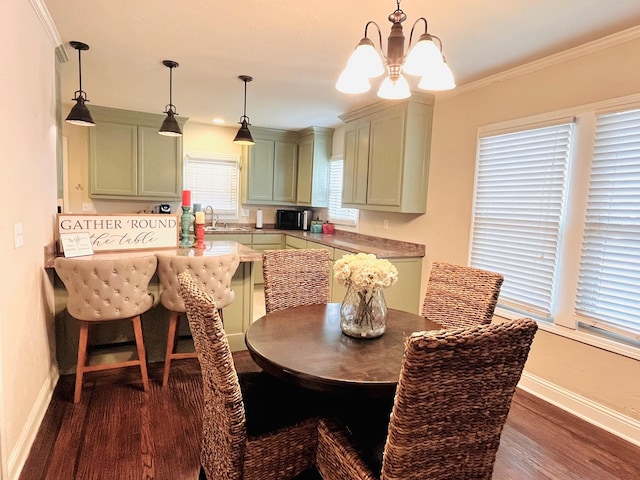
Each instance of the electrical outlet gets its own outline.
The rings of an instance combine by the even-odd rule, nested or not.
[[[93,204],[91,203],[82,203],[82,211],[85,212],[93,212]]]
[[[22,247],[24,243],[23,232],[23,227],[22,223],[17,223],[15,224],[14,225],[14,248],[16,249]]]
[[[388,229],[389,225],[389,224],[388,220],[384,219],[386,220],[383,220],[383,227],[384,229]]]
[[[249,209],[245,208],[243,208],[242,211],[242,217],[249,217]]]

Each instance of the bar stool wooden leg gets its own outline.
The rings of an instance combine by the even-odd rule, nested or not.
[[[178,312],[171,312],[171,313],[167,338],[167,342],[163,375],[162,386],[166,386],[168,383],[171,362],[174,352],[179,331],[180,315]]]
[[[149,391],[149,383],[147,369],[146,359],[146,355],[143,338],[141,323],[141,319],[139,315],[132,318],[134,329],[139,360],[140,367],[144,389],[145,393]]]
[[[80,322],[78,350],[75,385],[74,398],[74,403],[78,403],[80,401],[82,388],[83,376],[86,363],[87,354],[88,332],[89,323],[80,320]]]

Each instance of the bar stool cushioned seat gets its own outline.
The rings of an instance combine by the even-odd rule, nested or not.
[[[80,329],[74,398],[74,403],[80,402],[83,376],[85,372],[113,369],[129,366],[140,366],[145,393],[149,391],[146,358],[140,316],[154,305],[154,296],[148,292],[148,285],[156,270],[157,260],[153,254],[142,256],[125,256],[113,259],[99,259],[87,257],[79,258],[57,258],[54,266],[58,275],[65,285],[68,292],[67,309],[70,315],[80,321]],[[138,355],[138,359],[107,364],[87,365],[87,350],[89,325],[94,322],[104,322],[125,319],[130,319],[133,325]]]
[[[196,284],[214,299],[219,310],[235,301],[235,294],[231,287],[232,278],[239,265],[239,258],[237,254],[231,254],[216,256],[200,256],[194,257],[157,254],[158,262],[158,275],[161,287],[160,303],[171,312],[168,332],[162,385],[167,386],[169,377],[171,361],[175,359],[192,358],[197,358],[197,354],[193,352],[175,353],[181,318],[185,313],[185,304],[180,292],[178,277],[180,273],[187,271],[191,273]]]

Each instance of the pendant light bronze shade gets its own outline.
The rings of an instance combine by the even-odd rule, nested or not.
[[[244,145],[254,145],[255,143],[253,139],[250,131],[248,127],[250,125],[249,121],[249,117],[246,116],[246,98],[247,82],[250,82],[254,79],[250,76],[246,75],[240,75],[238,78],[244,82],[244,104],[243,115],[238,123],[242,125],[241,126],[237,133],[236,137],[234,138],[233,143]]]
[[[85,103],[89,101],[86,97],[86,93],[82,89],[81,51],[90,49],[88,45],[84,43],[76,41],[71,41],[70,45],[78,51],[79,86],[79,89],[75,92],[73,100],[77,102],[76,103],[71,110],[66,119],[67,122],[73,124],[83,126],[93,126],[95,125],[90,112]]]
[[[164,60],[162,63],[170,69],[170,102],[166,107],[165,113],[168,115],[163,122],[158,133],[167,136],[182,136],[182,132],[178,123],[174,116],[177,115],[176,107],[172,103],[172,70],[180,65],[176,62],[171,60]]]

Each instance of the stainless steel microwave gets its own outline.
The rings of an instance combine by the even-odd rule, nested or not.
[[[303,211],[295,210],[280,210],[280,209],[276,211],[276,229],[297,230],[302,230],[304,225],[303,224]]]

